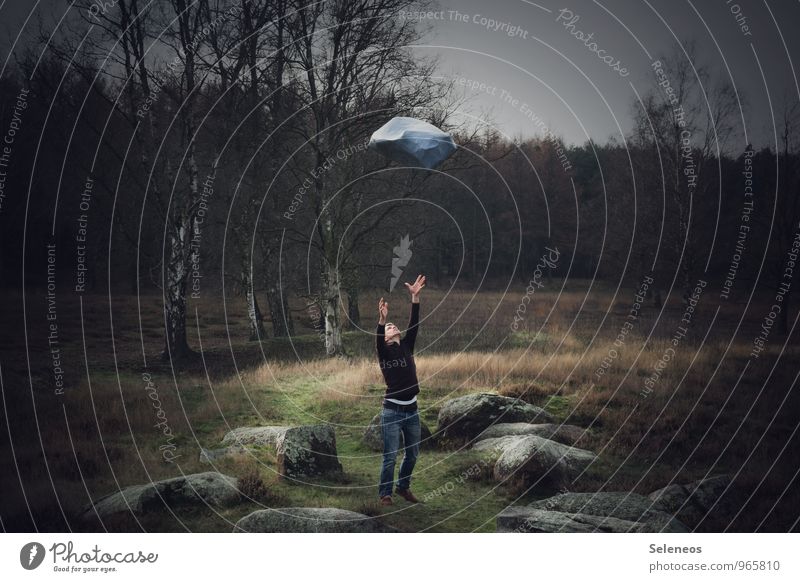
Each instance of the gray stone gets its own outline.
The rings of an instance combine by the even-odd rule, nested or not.
[[[379,412],[371,421],[363,433],[363,442],[369,449],[378,452],[383,451],[383,441],[381,429],[381,415]],[[421,448],[433,448],[433,440],[431,437],[431,432],[429,428],[424,422],[420,421],[421,434],[420,441]],[[400,438],[400,448],[404,447],[404,439],[401,431]]]
[[[221,441],[221,446],[226,446],[238,444],[245,445],[276,446],[277,440],[289,427],[281,426],[258,426],[256,427],[243,427],[237,428],[227,433]]]
[[[462,441],[472,439],[494,424],[523,422],[528,423],[552,423],[554,418],[541,408],[528,403],[521,400],[488,393],[479,393],[464,396],[447,401],[440,410],[438,417],[438,430],[441,438],[446,441]]]
[[[507,533],[511,532],[518,533],[651,533],[662,532],[661,528],[647,522],[642,522],[578,513],[551,511],[523,506],[514,506],[504,509],[496,518],[496,532]]]
[[[494,464],[493,475],[495,480],[502,482],[509,480],[518,481],[543,488],[565,488],[597,459],[596,455],[589,451],[569,446],[534,435],[523,435],[488,438],[477,442],[471,449],[479,452],[484,461]]]
[[[662,508],[693,528],[704,521],[708,527],[713,527],[714,523],[725,519],[726,514],[730,514],[732,503],[720,498],[731,482],[729,475],[719,475],[683,485],[673,484],[655,491],[648,495],[649,499],[658,503]]]
[[[490,438],[484,439],[477,442],[471,447],[471,450],[478,452],[482,461],[493,468],[496,462],[504,451],[506,446],[519,440],[520,436],[509,435],[509,436]]]
[[[585,439],[587,434],[583,428],[577,426],[553,423],[535,424],[524,422],[515,422],[513,423],[501,423],[492,425],[482,432],[477,438],[481,440],[488,438],[494,438],[506,436],[515,436],[531,434],[552,440],[566,445],[573,446],[577,444],[582,438]]]
[[[119,513],[132,512],[136,515],[164,508],[165,503],[171,507],[212,505],[217,507],[237,503],[240,498],[237,479],[217,472],[204,472],[153,482],[148,484],[132,486],[100,498],[94,505],[94,511],[89,505],[84,511],[84,517],[93,517],[96,511],[100,518]]]
[[[334,508],[313,508],[291,507],[255,511],[239,520],[234,527],[234,532],[265,533],[297,532],[302,533],[379,533],[389,530],[376,518],[351,511]]]
[[[334,428],[328,425],[310,425],[289,428],[279,435],[276,444],[278,471],[281,476],[291,478],[299,478],[317,476],[342,472],[342,467],[338,459]]]
[[[642,495],[626,492],[608,492],[586,493],[567,492],[548,498],[535,501],[528,505],[533,508],[568,513],[577,513],[603,517],[610,517],[627,521],[646,522],[657,530],[675,532],[679,531],[688,532],[688,528],[668,513],[664,512],[659,504]]]

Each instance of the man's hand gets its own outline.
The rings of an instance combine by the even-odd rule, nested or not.
[[[382,296],[378,304],[379,320],[379,325],[385,325],[388,314],[388,303],[384,301]]]
[[[411,295],[412,303],[419,303],[419,294],[421,290],[425,285],[426,278],[422,275],[419,275],[413,285],[408,282],[404,283]]]

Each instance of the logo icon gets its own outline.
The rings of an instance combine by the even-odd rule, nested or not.
[[[409,239],[409,234],[407,234],[400,239],[400,244],[394,247],[393,249],[395,256],[392,260],[392,267],[391,271],[392,275],[390,286],[390,292],[392,292],[403,272],[402,267],[406,267],[413,253],[410,249],[411,242]]]
[[[20,562],[23,568],[27,570],[33,570],[40,566],[45,557],[45,549],[43,545],[37,542],[30,542],[23,546],[20,552]]]

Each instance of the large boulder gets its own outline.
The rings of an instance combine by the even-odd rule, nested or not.
[[[270,509],[256,511],[240,519],[234,526],[234,532],[265,533],[297,532],[302,533],[377,533],[384,532],[388,529],[375,518],[351,511],[334,508],[313,508],[291,507]]]
[[[478,435],[477,439],[481,440],[489,438],[495,438],[507,436],[516,436],[532,434],[567,445],[572,446],[576,445],[582,438],[586,438],[586,430],[578,426],[553,423],[534,424],[525,422],[514,422],[512,423],[500,423],[492,425]]]
[[[369,449],[378,452],[383,451],[383,440],[381,428],[381,415],[379,412],[371,421],[363,433],[363,442]],[[424,422],[420,421],[421,434],[420,443],[420,448],[433,448],[433,443],[432,434],[429,428]],[[404,447],[404,439],[401,431],[400,438],[400,448]]]
[[[496,522],[497,532],[508,533],[653,533],[666,531],[648,522],[641,522],[587,514],[545,510],[526,506],[513,506],[507,508],[497,515]]]
[[[259,426],[255,427],[242,427],[234,429],[227,433],[223,438],[221,442],[221,446],[242,445],[276,446],[277,440],[289,427],[281,426]]]
[[[103,497],[94,503],[94,509],[89,506],[84,511],[84,517],[92,517],[96,515],[102,518],[115,514],[129,512],[140,514],[161,509],[166,505],[173,508],[192,505],[201,506],[210,505],[219,507],[236,503],[240,498],[237,479],[217,472],[206,472],[177,477],[142,485],[135,485]]]
[[[693,528],[701,525],[703,529],[716,529],[719,525],[727,526],[726,520],[730,515],[733,506],[732,502],[722,497],[731,482],[729,475],[719,475],[683,485],[673,484],[650,493],[648,497],[666,511],[674,514],[677,518]]]
[[[241,427],[228,432],[221,441],[222,449],[201,449],[200,462],[211,462],[226,457],[247,454],[249,447],[274,447],[277,459],[278,472],[282,477],[297,478],[319,476],[339,472],[343,471],[338,459],[334,429],[327,425],[310,425],[297,427],[275,426]]]
[[[509,444],[518,442],[522,436],[528,436],[526,435],[509,435],[483,439],[479,440],[472,445],[471,450],[483,452],[485,458],[494,455],[493,459],[495,462]]]
[[[464,396],[447,401],[440,410],[438,417],[438,426],[439,436],[446,441],[463,441],[470,440],[484,431],[493,424],[522,422],[529,423],[553,423],[553,417],[543,409],[521,400],[488,393],[479,393]]]
[[[642,495],[629,492],[608,492],[586,493],[567,492],[552,497],[535,501],[529,504],[530,508],[569,513],[577,513],[602,517],[609,517],[628,521],[645,522],[658,531],[673,532],[683,531],[688,533],[688,528],[668,513],[664,512],[659,504]]]
[[[342,472],[342,467],[338,459],[335,434],[334,429],[328,425],[311,425],[288,428],[277,437],[276,446],[278,471],[281,476],[291,478],[301,478]]]
[[[478,441],[472,448],[480,452],[486,461],[494,464],[493,475],[496,481],[504,482],[509,481],[542,488],[565,488],[597,459],[596,455],[589,451],[565,445],[534,435],[522,435],[491,438]]]

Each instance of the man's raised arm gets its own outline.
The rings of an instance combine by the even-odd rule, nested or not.
[[[421,290],[425,285],[425,276],[419,275],[413,285],[406,282],[405,284],[411,295],[411,312],[407,332],[405,337],[405,341],[412,353],[413,353],[418,330],[420,305],[419,294]]]
[[[376,349],[379,360],[386,359],[385,349],[386,350],[384,338],[385,336],[385,325],[388,312],[388,305],[381,296],[378,307],[379,314],[379,318],[376,330]]]
[[[413,353],[418,330],[419,317],[420,305],[419,301],[413,302],[412,300],[410,319],[405,337],[405,341],[412,353]]]

